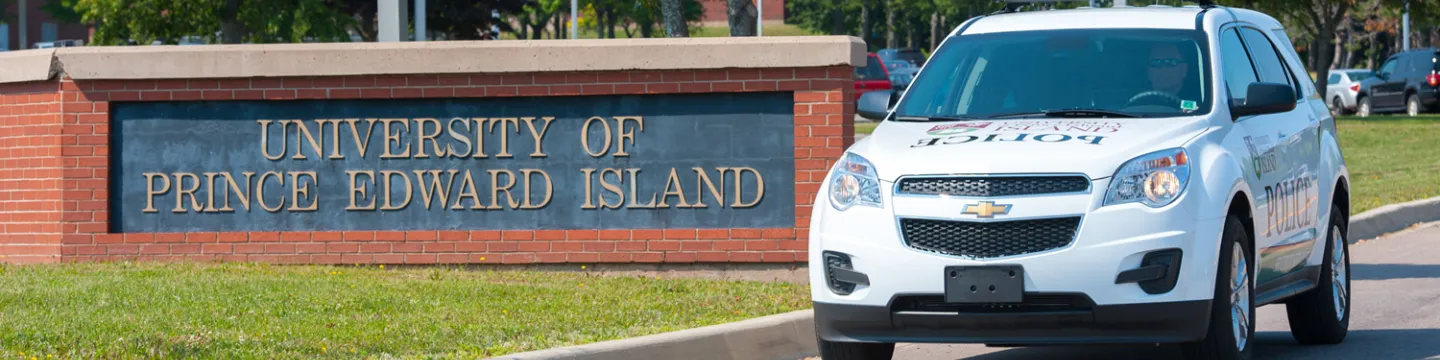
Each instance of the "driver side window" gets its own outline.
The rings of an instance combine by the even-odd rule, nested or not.
[[[1248,85],[1258,81],[1254,68],[1241,41],[1238,32],[1232,27],[1221,34],[1219,44],[1223,73],[1230,99],[1245,99],[1248,92]]]
[[[1397,64],[1397,58],[1389,58],[1381,67],[1379,73],[1388,75],[1393,74]]]

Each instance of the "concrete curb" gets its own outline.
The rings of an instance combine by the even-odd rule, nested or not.
[[[520,360],[539,359],[593,359],[597,360],[646,359],[798,359],[817,354],[812,309],[792,312],[731,323],[627,339],[508,355],[495,358]],[[1399,231],[1416,224],[1440,220],[1440,197],[1383,206],[1352,217],[1349,232],[1349,243],[1372,239],[1388,233]]]
[[[726,359],[739,360],[784,359],[791,360],[812,356],[818,352],[814,330],[812,309],[792,312],[730,323],[626,339],[507,355],[494,358],[519,360],[542,359],[590,359],[597,360],[664,359]]]
[[[1399,231],[1416,224],[1434,221],[1440,221],[1440,197],[1435,197],[1409,202],[1382,206],[1351,217],[1348,242],[1353,243],[1363,240],[1372,239],[1388,233]]]

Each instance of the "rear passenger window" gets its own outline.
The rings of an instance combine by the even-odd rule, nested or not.
[[[1328,78],[1327,83],[1332,84],[1336,84],[1342,81],[1341,74],[1335,73],[1330,75]]]
[[[1294,85],[1284,66],[1270,41],[1260,32],[1249,28],[1245,28],[1240,31],[1244,37],[1245,43],[1250,52],[1253,61],[1258,71],[1261,81],[1266,82]]]
[[[1221,34],[1219,46],[1225,81],[1231,99],[1243,99],[1247,96],[1249,84],[1257,82],[1254,69],[1236,30],[1232,28]]]

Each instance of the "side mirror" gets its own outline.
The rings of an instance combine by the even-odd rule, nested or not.
[[[868,92],[862,95],[856,105],[857,111],[861,117],[877,121],[882,120],[888,115],[893,92],[887,90],[885,91],[874,91]]]
[[[1232,118],[1237,119],[1244,116],[1271,114],[1291,111],[1295,108],[1296,100],[1294,88],[1285,84],[1259,82],[1249,84],[1247,90],[1248,94],[1243,103],[1231,105]]]

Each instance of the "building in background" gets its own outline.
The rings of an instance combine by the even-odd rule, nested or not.
[[[40,43],[50,43],[62,40],[80,40],[88,42],[90,32],[89,27],[80,24],[66,23],[55,20],[42,10],[45,0],[12,0],[0,2],[0,6],[4,6],[4,18],[0,25],[0,51],[9,51],[33,48]]]
[[[728,25],[727,0],[697,0],[702,3],[704,11],[702,19],[702,23],[708,26],[719,26]],[[762,11],[763,21],[768,24],[773,23],[783,23],[788,14],[785,4],[786,0],[759,0],[763,6]]]

